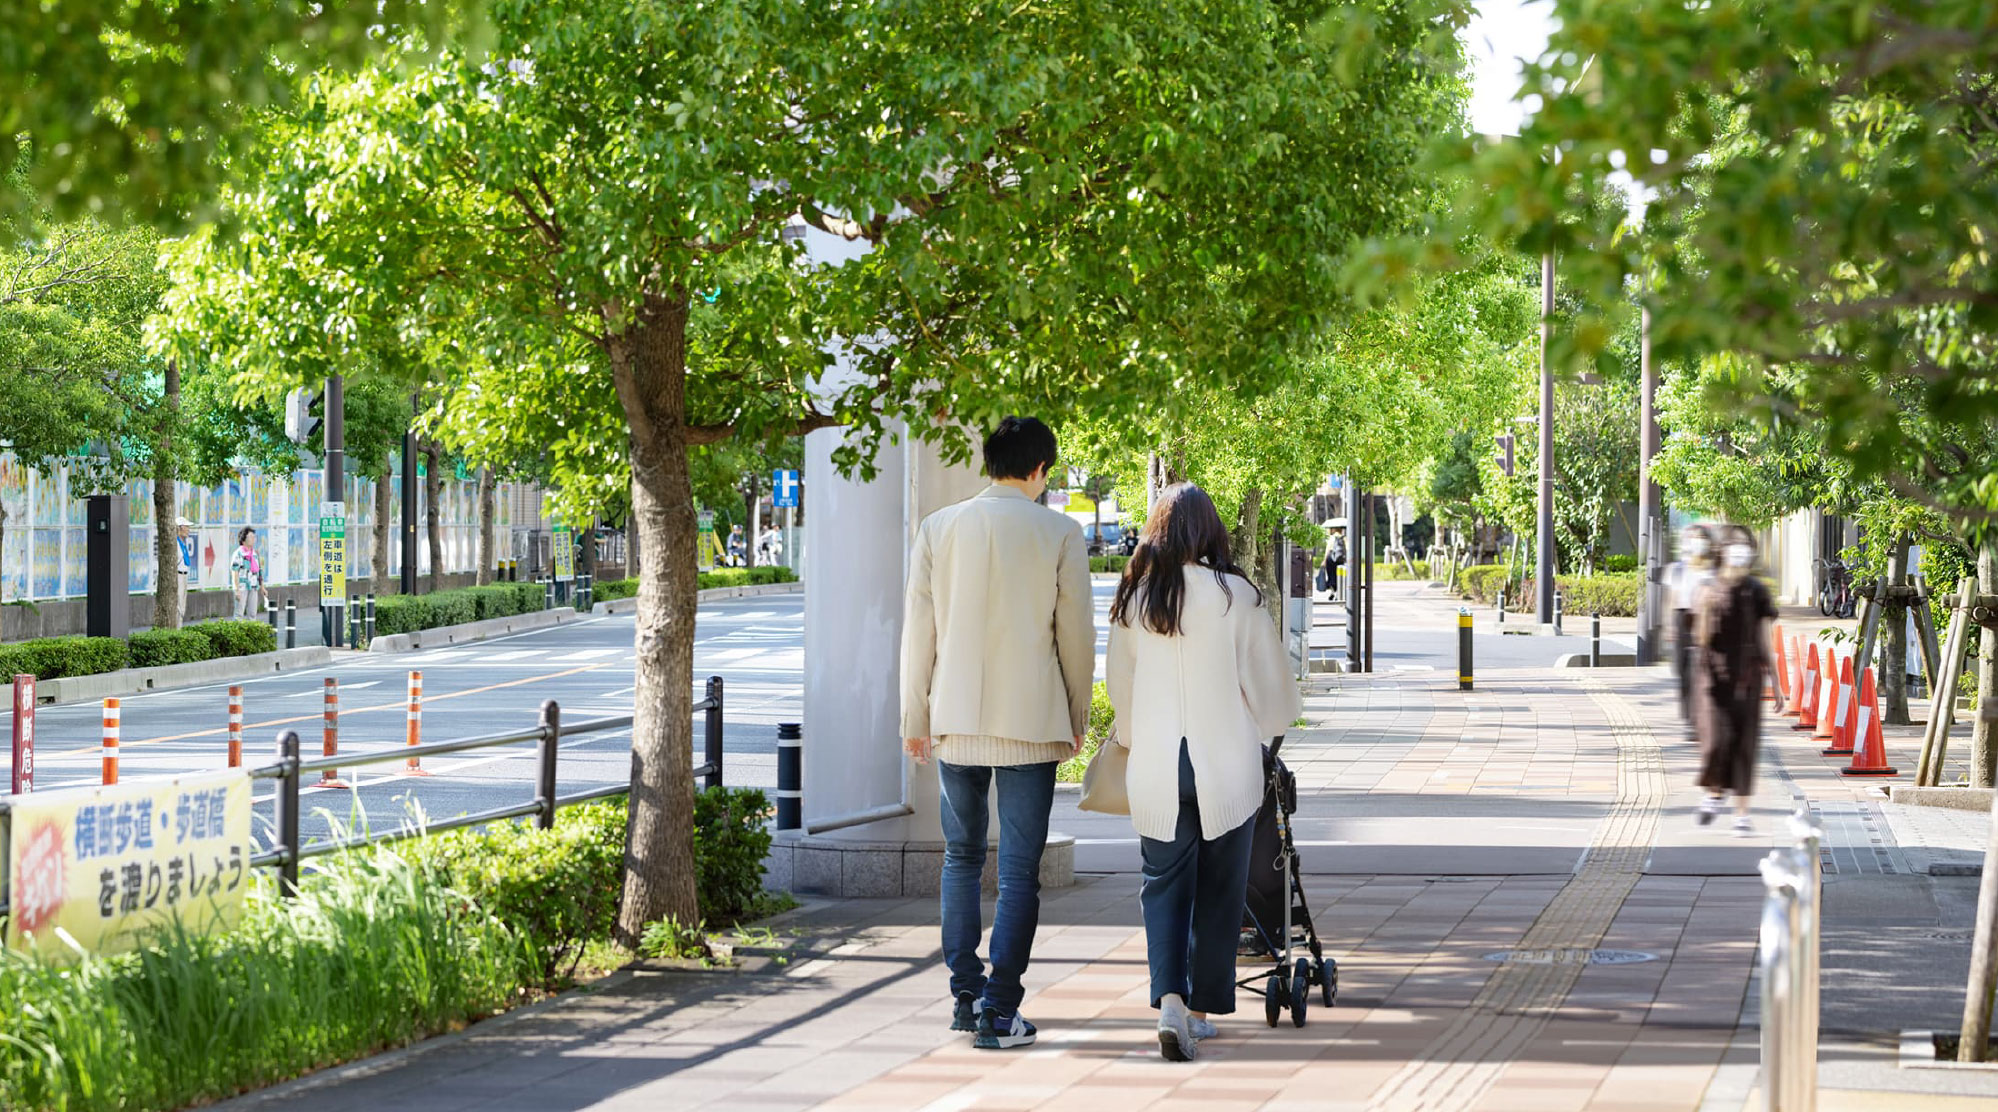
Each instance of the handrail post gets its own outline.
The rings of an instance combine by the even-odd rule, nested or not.
[[[705,740],[706,762],[709,770],[705,780],[704,788],[710,790],[721,787],[723,780],[724,741],[724,682],[721,676],[710,676],[706,686],[706,697],[709,705],[705,715]]]
[[[536,816],[536,827],[546,830],[553,828],[555,822],[557,789],[557,760],[561,732],[559,703],[551,699],[542,704],[540,715],[541,731],[536,803],[539,809]]]
[[[285,730],[277,738],[278,757],[285,772],[277,779],[274,803],[276,833],[282,855],[279,866],[280,894],[286,898],[295,896],[298,890],[300,840],[299,829],[300,738],[296,731]]]

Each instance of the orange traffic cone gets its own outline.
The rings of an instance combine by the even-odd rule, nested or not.
[[[1864,672],[1856,728],[1857,747],[1852,759],[1846,768],[1840,770],[1842,775],[1855,776],[1897,776],[1897,770],[1886,764],[1884,749],[1884,736],[1873,671],[1869,668]]]
[[[1780,623],[1773,626],[1771,637],[1774,657],[1774,666],[1769,677],[1769,686],[1778,704],[1778,713],[1784,713],[1794,700],[1794,695],[1789,683],[1789,677],[1784,643]]]
[[[1792,728],[1799,730],[1813,730],[1817,723],[1819,675],[1819,656],[1817,644],[1813,641],[1804,646],[1800,654],[1800,663],[1804,671],[1799,685],[1800,697],[1797,711],[1798,721]]]
[[[1806,699],[1803,681],[1803,640],[1801,636],[1790,638],[1784,660],[1786,687],[1789,696],[1784,703],[1781,714],[1795,718],[1800,715],[1802,705]]]
[[[1839,657],[1835,650],[1828,649],[1822,659],[1817,704],[1817,720],[1813,737],[1828,742],[1833,740],[1838,706],[1839,682]]]
[[[1832,745],[1822,750],[1823,755],[1850,755],[1854,749],[1854,727],[1857,715],[1857,686],[1853,675],[1852,657],[1847,656],[1840,659],[1836,702],[1832,716]]]

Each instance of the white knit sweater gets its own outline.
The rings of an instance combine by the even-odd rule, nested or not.
[[[1118,736],[1130,747],[1126,783],[1134,826],[1141,836],[1163,841],[1173,839],[1179,812],[1178,753],[1184,738],[1194,772],[1203,839],[1218,838],[1254,815],[1263,797],[1261,744],[1283,733],[1299,714],[1301,703],[1289,664],[1268,609],[1256,603],[1256,590],[1245,578],[1227,576],[1227,594],[1211,569],[1188,565],[1180,635],[1166,636],[1145,629],[1134,612],[1131,626],[1111,625],[1107,665],[1107,690],[1116,713]]]

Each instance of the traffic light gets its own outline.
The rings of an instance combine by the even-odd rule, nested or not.
[[[301,387],[288,393],[284,401],[285,429],[287,438],[295,443],[305,444],[317,435],[323,422],[320,418],[314,415],[314,410],[321,406],[322,396],[308,388]]]
[[[1513,476],[1515,469],[1514,450],[1515,436],[1510,433],[1496,435],[1495,441],[1499,466],[1503,473],[1509,477]]]

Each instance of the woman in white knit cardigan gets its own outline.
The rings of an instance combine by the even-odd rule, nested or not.
[[[1168,487],[1154,505],[1112,605],[1106,680],[1120,739],[1129,748],[1126,787],[1144,861],[1141,897],[1161,1052],[1169,1060],[1192,1060],[1197,1040],[1215,1033],[1206,1016],[1234,1011],[1236,948],[1243,915],[1253,822],[1264,793],[1262,742],[1283,732],[1300,711],[1299,693],[1262,594],[1232,561],[1226,528],[1207,493],[1190,483]]]

